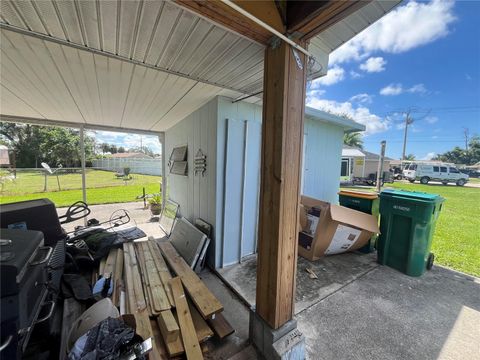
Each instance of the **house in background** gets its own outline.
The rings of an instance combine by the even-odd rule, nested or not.
[[[151,156],[144,153],[138,152],[127,152],[123,153],[116,153],[109,156],[110,157],[116,159],[152,159],[152,157]]]
[[[378,168],[378,164],[380,159],[380,155],[350,146],[343,144],[341,164],[341,173],[340,178],[342,183],[346,183],[351,182],[355,178],[367,178],[372,174],[376,174]],[[383,170],[388,171],[390,167],[390,162],[395,160],[385,156],[383,164]]]

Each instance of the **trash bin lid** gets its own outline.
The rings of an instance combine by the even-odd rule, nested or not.
[[[390,197],[405,198],[413,200],[417,200],[426,201],[432,202],[441,200],[443,201],[442,197],[436,194],[432,194],[428,193],[412,191],[401,190],[389,189],[385,189],[380,193],[380,197]]]
[[[340,195],[358,198],[366,199],[370,200],[374,200],[378,198],[378,194],[371,192],[360,191],[350,190],[342,190],[337,193]]]

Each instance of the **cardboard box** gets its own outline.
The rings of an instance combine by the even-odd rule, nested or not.
[[[362,212],[308,197],[301,196],[300,217],[301,231],[299,235],[299,240],[298,253],[305,258],[312,261],[316,260],[325,255],[332,255],[356,250],[364,246],[374,233],[379,233],[378,220],[373,216]],[[312,232],[312,225],[314,228],[316,223],[316,229]]]

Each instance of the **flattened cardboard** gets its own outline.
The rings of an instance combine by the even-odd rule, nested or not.
[[[356,250],[365,245],[374,233],[379,233],[378,223],[376,218],[370,215],[351,209],[304,196],[301,196],[300,221],[302,232],[299,236],[298,254],[311,261],[317,260],[324,255],[329,255]],[[312,208],[316,208],[320,213],[316,230],[312,237],[308,233],[308,226],[307,213]]]

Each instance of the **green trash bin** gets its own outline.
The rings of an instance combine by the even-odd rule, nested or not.
[[[385,190],[380,193],[380,234],[377,245],[379,263],[396,269],[410,276],[420,276],[433,265],[434,257],[430,250],[435,227],[444,199],[438,195],[418,192],[412,192],[400,190]]]
[[[339,197],[339,204],[342,206],[366,213],[375,216],[378,220],[379,214],[379,199],[377,193],[368,192],[364,192],[349,190],[342,190],[338,193]],[[367,244],[358,250],[359,251],[365,253],[370,253],[374,251],[378,235],[374,234]]]

